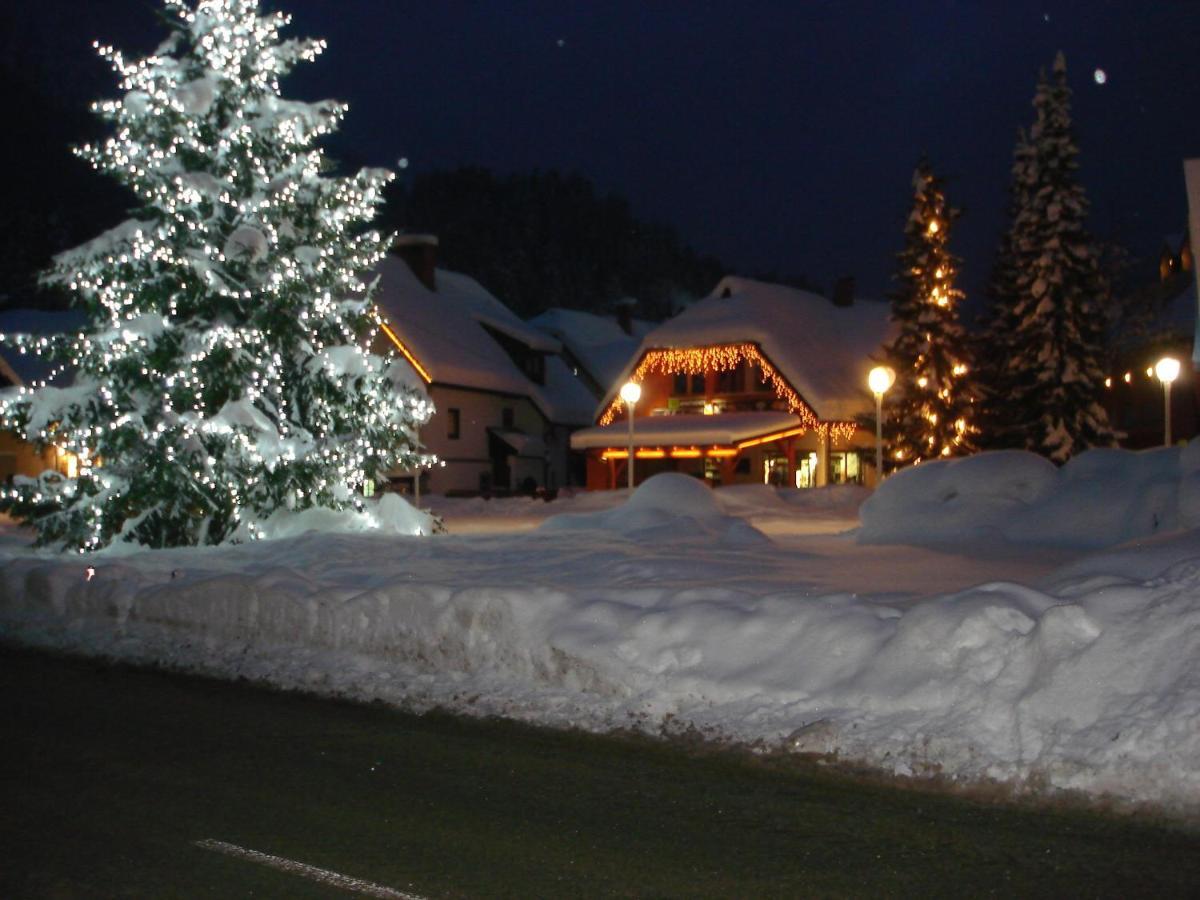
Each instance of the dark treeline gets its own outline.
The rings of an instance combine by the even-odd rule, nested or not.
[[[638,315],[650,318],[666,317],[676,296],[705,296],[727,271],[717,259],[690,250],[669,226],[644,222],[634,216],[627,201],[614,194],[600,195],[585,177],[549,171],[500,176],[480,167],[427,173],[393,185],[381,224],[389,229],[438,235],[440,266],[471,275],[524,317],[555,306],[605,312],[619,298],[630,296],[639,299]]]

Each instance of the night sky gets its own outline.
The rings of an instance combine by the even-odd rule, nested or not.
[[[965,209],[952,247],[964,260],[964,285],[978,300],[1000,230],[1015,130],[1030,123],[1036,76],[1060,48],[1066,54],[1085,184],[1092,202],[1091,228],[1098,236],[1119,240],[1141,259],[1156,258],[1163,235],[1181,232],[1187,219],[1181,159],[1200,155],[1200,3],[1194,2],[764,2],[405,2],[401,0],[288,0],[280,5],[294,14],[293,34],[326,37],[330,50],[285,83],[285,94],[348,100],[352,109],[332,151],[347,162],[392,165],[406,158],[409,173],[474,164],[503,172],[553,168],[578,172],[629,199],[638,215],[674,225],[685,241],[743,273],[774,271],[807,277],[828,287],[840,275],[855,274],[860,294],[880,296],[887,290],[907,208],[910,172],[922,152],[946,178],[950,202]],[[59,90],[89,98],[111,92],[107,73],[90,57],[93,38],[145,52],[162,37],[153,0],[43,0],[19,14],[7,45],[55,62]]]

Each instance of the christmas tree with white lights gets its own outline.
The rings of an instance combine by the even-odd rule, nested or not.
[[[98,47],[118,74],[122,96],[94,107],[114,127],[111,138],[76,152],[132,189],[139,204],[127,222],[58,257],[47,279],[68,286],[89,321],[79,333],[52,338],[6,335],[6,344],[39,353],[74,371],[70,387],[36,385],[0,395],[0,423],[41,447],[55,446],[79,459],[75,478],[47,472],[37,479],[20,479],[4,494],[0,507],[37,527],[39,543],[86,552],[123,540],[160,548],[260,537],[264,520],[280,510],[361,507],[361,488],[420,461],[416,431],[433,409],[401,367],[367,351],[379,325],[366,276],[386,252],[387,241],[368,227],[391,173],[368,169],[346,178],[330,177],[317,140],[336,128],[345,108],[333,102],[305,103],[283,99],[278,82],[297,62],[313,60],[324,47],[321,41],[281,39],[287,15],[260,13],[257,0],[163,0],[173,33],[151,56],[132,62],[110,47]]]
[[[893,342],[884,349],[886,362],[896,373],[895,383],[887,397],[888,413],[883,426],[892,465],[906,465],[933,458],[965,454],[974,449],[974,393],[967,356],[970,348],[956,308],[964,293],[955,287],[959,261],[948,249],[950,235],[959,211],[947,205],[942,185],[926,160],[921,161],[914,172],[912,206],[905,227],[906,244],[899,256],[898,287],[891,295],[891,315],[899,330]]]
[[[1041,75],[1034,100],[1035,115],[1026,150],[1019,146],[1014,161],[1013,214],[1006,243],[1010,257],[1007,296],[998,296],[992,319],[1008,333],[1006,348],[989,371],[1003,428],[1008,445],[1024,447],[1061,462],[1089,447],[1113,445],[1115,436],[1102,403],[1104,375],[1102,364],[1106,321],[1100,306],[1108,291],[1099,263],[1099,249],[1085,228],[1088,200],[1076,177],[1079,152],[1073,134],[1065,61],[1059,52],[1050,77]]]

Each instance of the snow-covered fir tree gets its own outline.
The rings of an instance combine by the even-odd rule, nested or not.
[[[983,319],[983,327],[975,337],[975,364],[980,403],[978,412],[979,444],[986,449],[1025,447],[1025,437],[1018,412],[1008,400],[1013,394],[1022,373],[1010,369],[1008,362],[1017,356],[1015,344],[1017,328],[1016,313],[1019,269],[1013,224],[1018,214],[1028,203],[1028,192],[1035,180],[1034,150],[1023,127],[1019,128],[1014,149],[1006,215],[1007,225],[998,243],[987,290],[989,303]]]
[[[119,540],[159,547],[255,538],[264,519],[279,510],[358,505],[360,487],[418,459],[417,427],[433,412],[427,398],[391,362],[367,351],[379,323],[366,277],[385,252],[387,240],[367,229],[390,173],[371,169],[346,178],[330,177],[317,140],[335,128],[345,109],[335,102],[303,103],[282,98],[279,81],[297,62],[314,60],[324,46],[321,41],[281,39],[288,16],[259,11],[257,0],[164,0],[172,34],[151,56],[133,62],[112,48],[98,47],[119,75],[121,97],[94,106],[114,127],[107,141],[78,148],[77,154],[132,188],[139,205],[128,222],[57,258],[48,279],[66,284],[89,318],[80,333],[52,338],[7,335],[6,343],[52,357],[75,373],[70,387],[36,386],[0,398],[0,423],[40,446],[55,445],[79,458],[78,476],[18,480],[0,505],[36,526],[39,542],[88,552]]]
[[[992,321],[1012,335],[989,371],[996,403],[1005,403],[1001,439],[1011,446],[1022,446],[1060,462],[1089,447],[1112,445],[1115,436],[1102,403],[1105,320],[1099,305],[1106,286],[1100,269],[1098,247],[1085,228],[1088,203],[1085,191],[1076,178],[1079,151],[1073,135],[1065,59],[1058,53],[1050,76],[1041,75],[1034,100],[1035,120],[1029,132],[1029,151],[1019,148],[1014,164],[1014,212],[1007,241],[1010,260],[1005,290],[998,295]]]
[[[884,429],[889,461],[894,465],[907,465],[926,459],[970,453],[975,435],[973,393],[968,357],[970,348],[956,308],[964,293],[954,286],[960,263],[947,246],[959,211],[947,205],[942,185],[924,159],[914,170],[912,207],[905,226],[905,247],[899,255],[898,287],[891,295],[891,318],[900,326],[895,340],[884,349],[886,363],[896,372],[896,381],[888,396]]]

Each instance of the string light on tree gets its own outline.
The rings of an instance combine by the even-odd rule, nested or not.
[[[914,171],[912,207],[905,227],[905,248],[899,255],[898,287],[891,295],[892,319],[900,326],[895,340],[883,349],[888,366],[896,375],[889,394],[890,414],[883,434],[890,458],[901,463],[915,463],[925,459],[967,453],[974,449],[973,394],[966,336],[958,319],[957,306],[964,293],[955,287],[959,261],[947,249],[953,224],[960,213],[947,205],[940,180],[936,178],[927,162],[923,160]]]
[[[139,215],[56,259],[47,280],[71,289],[88,322],[77,334],[54,337],[4,335],[3,342],[75,370],[74,384],[66,390],[39,385],[0,396],[0,423],[43,447],[53,443],[79,458],[78,476],[20,480],[2,495],[0,506],[37,526],[39,542],[88,552],[118,540],[160,546],[212,543],[262,535],[261,521],[279,509],[359,506],[361,484],[418,461],[416,430],[433,412],[423,389],[401,381],[405,369],[366,350],[380,326],[366,275],[381,260],[389,241],[367,228],[391,173],[370,169],[345,178],[330,178],[316,141],[336,128],[346,109],[334,102],[303,103],[283,99],[278,82],[294,65],[317,58],[324,42],[281,39],[287,15],[260,12],[256,0],[163,0],[172,33],[154,54],[133,62],[111,47],[96,45],[117,73],[121,96],[93,106],[113,126],[110,138],[78,148],[78,155],[128,186],[139,199]]]

